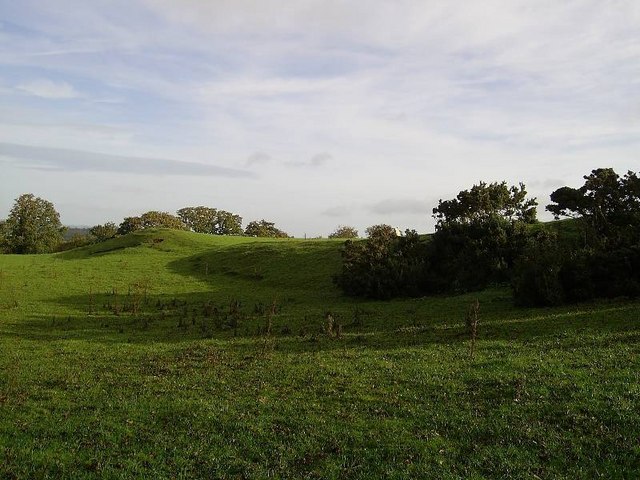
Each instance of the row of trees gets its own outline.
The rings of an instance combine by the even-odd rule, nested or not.
[[[203,206],[187,207],[178,210],[176,215],[159,211],[150,211],[138,216],[127,217],[118,225],[112,222],[93,226],[89,231],[89,236],[78,235],[65,242],[63,238],[66,228],[62,226],[59,215],[52,203],[31,194],[24,194],[16,199],[7,219],[0,222],[0,252],[23,254],[44,253],[81,246],[90,243],[104,241],[122,235],[149,228],[166,228],[184,230],[215,235],[244,235],[262,237],[287,238],[288,234],[276,227],[274,223],[263,220],[251,221],[243,231],[242,225],[242,217],[227,211]]]
[[[138,217],[126,217],[116,231],[116,235],[123,235],[147,228],[166,228],[192,231],[198,233],[217,235],[243,235],[260,237],[289,238],[287,233],[275,227],[274,223],[263,219],[250,222],[243,231],[242,224],[242,217],[227,211],[201,206],[196,207],[186,207],[177,211],[177,215],[173,215],[166,212],[153,211],[147,212]]]
[[[335,282],[349,295],[377,298],[389,298],[400,295],[421,295],[445,292],[461,292],[481,289],[492,283],[511,282],[516,300],[519,304],[548,305],[602,296],[640,295],[640,185],[637,174],[630,172],[621,177],[611,169],[598,169],[585,176],[585,183],[581,188],[562,187],[551,194],[552,203],[546,208],[557,217],[571,217],[567,222],[540,224],[536,218],[536,199],[528,198],[524,184],[509,187],[506,183],[481,183],[459,193],[454,199],[442,201],[432,211],[437,224],[435,234],[422,238],[414,231],[407,231],[404,237],[398,237],[390,226],[378,226],[368,229],[368,240],[360,242],[348,241],[344,245],[342,271],[334,277]]]

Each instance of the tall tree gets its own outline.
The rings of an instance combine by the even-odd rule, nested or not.
[[[6,237],[5,241],[9,252],[19,254],[44,253],[53,251],[63,241],[64,228],[60,221],[59,215],[51,202],[30,194],[24,194],[16,199],[5,225]]]
[[[453,200],[440,200],[438,206],[433,209],[433,216],[436,220],[436,230],[431,246],[431,253],[433,273],[432,277],[435,290],[467,291],[482,288],[491,282],[499,282],[507,280],[516,259],[524,247],[526,238],[525,224],[536,222],[536,199],[528,198],[524,184],[509,187],[505,182],[488,184],[483,181],[468,190],[463,190]]]

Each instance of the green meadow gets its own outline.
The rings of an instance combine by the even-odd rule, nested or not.
[[[0,478],[415,478],[514,479],[639,478],[640,466],[640,302],[622,299],[551,308],[525,309],[514,306],[508,286],[498,286],[479,293],[377,302],[345,298],[330,280],[340,267],[340,241],[223,237],[157,229],[133,234],[87,247],[51,255],[0,255]],[[473,356],[465,326],[466,309],[478,298],[481,307],[478,334]]]

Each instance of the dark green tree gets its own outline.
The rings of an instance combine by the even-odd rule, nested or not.
[[[431,289],[438,291],[467,291],[480,289],[493,282],[503,282],[508,280],[515,261],[526,244],[527,233],[526,224],[536,222],[536,200],[528,198],[524,184],[509,187],[505,182],[489,184],[482,182],[470,189],[462,191],[453,199],[444,201],[440,200],[438,206],[433,209],[433,216],[436,220],[436,230],[430,246]]]
[[[565,186],[554,191],[551,196],[552,203],[545,208],[557,218],[564,216],[580,219],[584,232],[587,245],[598,248],[602,247],[611,248],[635,244],[640,240],[640,179],[636,173],[630,171],[621,178],[612,168],[601,168],[593,170],[589,175],[584,176],[585,182],[582,187],[576,188]]]
[[[115,223],[111,222],[106,223],[93,226],[89,231],[90,235],[91,235],[97,240],[95,241],[101,242],[113,238],[117,235],[118,231],[118,227]]]
[[[280,229],[276,228],[274,222],[269,222],[263,219],[259,221],[253,221],[248,224],[245,230],[245,235],[249,236],[262,237],[284,238],[288,238],[288,234]]]
[[[123,221],[119,226],[117,232],[118,235],[125,235],[140,230],[144,228],[143,223],[141,218],[137,216],[130,217],[125,217]]]
[[[233,213],[208,207],[200,206],[195,207],[186,207],[177,211],[178,216],[189,230],[199,233],[213,234],[218,235],[240,235],[243,233],[242,228],[242,217]]]
[[[398,236],[395,229],[387,225],[376,225],[367,229],[368,239],[359,241],[347,240],[342,250],[342,271],[332,279],[347,295],[381,299],[386,299],[398,296],[413,296],[421,294],[424,287],[423,283],[426,257],[425,250],[426,246],[415,231],[407,230],[404,236]]]
[[[123,235],[147,228],[164,228],[182,230],[186,229],[185,225],[180,218],[169,213],[158,211],[148,211],[138,217],[126,217],[120,225],[118,229],[118,234]]]
[[[203,206],[198,206],[196,207],[184,207],[177,211],[177,215],[190,231],[201,233],[214,234],[217,221],[218,213],[217,209]]]
[[[216,235],[243,235],[242,224],[242,217],[236,214],[222,210],[218,210],[217,215],[214,232]]]
[[[65,230],[60,221],[59,215],[51,202],[30,194],[24,194],[16,199],[5,225],[5,243],[9,252],[21,254],[42,253],[53,252],[63,239],[63,234]]]
[[[438,206],[433,209],[433,216],[437,222],[436,228],[442,228],[452,223],[463,224],[477,223],[495,217],[512,222],[534,223],[536,219],[536,209],[537,203],[535,199],[528,199],[524,183],[509,187],[505,181],[499,183],[495,182],[490,184],[483,182],[473,186],[470,190],[462,190],[453,200],[440,200]]]

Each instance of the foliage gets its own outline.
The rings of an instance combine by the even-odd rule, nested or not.
[[[593,170],[590,175],[584,176],[585,182],[583,186],[576,189],[568,186],[562,187],[554,191],[551,195],[552,203],[545,208],[557,218],[561,216],[578,217],[584,219],[585,233],[588,245],[600,248],[615,247],[634,244],[640,241],[640,179],[636,173],[630,171],[621,178],[612,168],[601,168]]]
[[[440,229],[453,223],[460,224],[466,224],[482,222],[496,217],[513,222],[534,223],[536,219],[536,200],[526,198],[527,193],[523,183],[509,187],[506,182],[488,184],[483,181],[468,190],[462,190],[453,200],[440,200],[438,206],[433,209],[433,215],[437,222],[437,228]]]
[[[463,292],[481,289],[492,283],[501,283],[509,280],[515,261],[521,253],[527,237],[527,229],[521,222],[507,220],[495,214],[481,219],[475,219],[466,223],[456,222],[441,225],[433,236],[430,246],[429,255],[431,259],[429,272],[431,292]]]
[[[437,221],[436,232],[429,241],[420,241],[416,233],[398,238],[395,229],[388,225],[374,225],[366,230],[368,237],[367,241],[346,243],[343,252],[343,270],[334,280],[348,295],[376,298],[390,298],[397,295],[414,295],[444,292],[463,292],[482,289],[491,283],[509,281],[515,261],[524,247],[528,234],[526,225],[536,221],[536,200],[527,198],[524,185],[508,187],[505,182],[489,184],[482,182],[470,189],[462,191],[452,200],[440,201],[432,213]]]
[[[526,197],[527,193],[524,184],[508,187],[506,182],[489,184],[482,182],[468,190],[461,191],[456,198],[439,202],[438,207],[433,209],[433,215],[437,222],[430,250],[430,291],[468,291],[481,289],[494,282],[503,282],[508,280],[515,262],[525,244],[527,235],[526,225],[536,222],[536,201]]]
[[[8,235],[6,220],[0,220],[0,253],[4,253],[9,251],[9,249],[7,241],[7,233]]]
[[[363,241],[346,240],[342,250],[342,270],[339,274],[334,276],[334,281],[347,295],[360,296],[377,299],[386,299],[398,296],[412,296],[419,295],[422,289],[422,285],[425,257],[425,244],[415,231],[407,230],[403,237],[397,237],[394,229],[386,225],[378,225],[367,229],[368,239]]]
[[[353,239],[358,238],[358,232],[353,226],[347,226],[341,225],[336,228],[336,230],[330,234],[329,234],[328,238],[337,239]]]
[[[218,235],[243,235],[242,224],[242,217],[236,214],[222,210],[218,210],[217,219],[214,232]]]
[[[65,240],[59,244],[56,248],[57,252],[67,251],[73,249],[89,245],[95,242],[95,237],[90,235],[74,234],[69,239]]]
[[[275,227],[275,224],[263,219],[259,221],[253,221],[248,224],[245,230],[245,235],[255,237],[289,238],[289,236],[287,233]]]
[[[366,228],[365,232],[368,238],[381,239],[391,239],[398,236],[395,228],[387,224],[380,224],[376,225],[373,225]]]
[[[120,225],[118,229],[118,234],[123,235],[148,228],[166,228],[179,230],[183,230],[186,228],[181,219],[167,212],[155,211],[149,211],[138,217],[126,217]]]
[[[51,202],[30,194],[24,194],[16,199],[5,225],[5,240],[7,250],[12,253],[24,254],[52,252],[61,242],[64,229],[60,221],[59,215]]]
[[[203,233],[219,235],[242,235],[242,218],[238,215],[226,211],[208,207],[200,206],[195,207],[185,207],[177,211],[178,216],[186,226],[187,229],[198,233]]]
[[[141,218],[136,216],[131,217],[125,217],[123,221],[119,226],[117,233],[119,235],[124,235],[138,231],[143,228],[143,223]]]
[[[544,229],[536,232],[528,238],[525,246],[520,257],[517,259],[512,280],[513,293],[516,304],[526,306],[548,306],[560,304],[564,301],[564,290],[560,278],[560,274],[564,256],[559,243],[557,234],[550,230]]]
[[[114,238],[118,233],[118,228],[115,223],[111,222],[106,223],[93,226],[88,232],[99,242],[105,241],[109,239]]]
[[[597,298],[613,298],[621,296],[636,297],[640,295],[640,244],[629,247],[624,247],[608,250],[580,250],[572,254],[562,265],[559,275],[565,298],[570,302],[582,301]]]
[[[583,229],[582,244],[561,247],[559,242],[552,237],[537,239],[529,254],[522,256],[518,273],[514,278],[514,292],[517,303],[532,305],[550,305],[564,301],[573,302],[602,297],[640,296],[640,181],[635,173],[629,172],[622,178],[609,168],[595,169],[586,177],[584,185],[577,189],[566,186],[555,190],[551,195],[552,203],[546,208],[557,217],[564,216],[575,217],[576,225]]]

